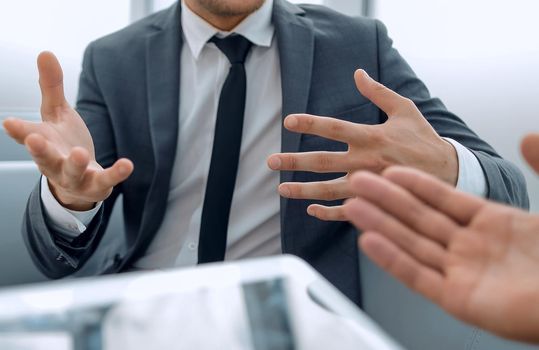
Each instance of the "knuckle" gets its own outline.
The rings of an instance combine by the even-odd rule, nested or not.
[[[287,168],[291,169],[289,170],[293,170],[297,169],[298,165],[298,163],[296,157],[292,155],[288,156],[286,156],[285,160],[285,164],[287,164]]]
[[[328,185],[323,185],[322,188],[322,199],[328,200],[332,200],[337,198],[338,196],[338,194],[334,186]]]
[[[382,173],[388,166],[388,162],[381,157],[379,156],[373,156],[369,157],[366,157],[363,161],[363,166],[365,169],[375,173],[378,174]]]
[[[302,185],[289,185],[287,189],[290,191],[290,195],[293,197],[298,198],[303,196],[303,190],[301,186]]]
[[[313,117],[309,116],[305,116],[301,118],[300,119],[300,125],[302,125],[304,130],[308,131],[313,129],[315,124],[315,121]]]
[[[333,162],[332,161],[331,157],[327,154],[323,154],[319,156],[318,156],[316,161],[318,169],[321,171],[326,171],[331,170]]]
[[[409,98],[407,97],[403,97],[403,104],[404,104],[408,106],[415,105],[413,101]]]
[[[421,248],[418,240],[416,235],[409,230],[405,229],[400,231],[400,232],[402,236],[400,239],[400,244],[403,248],[411,253],[411,254],[416,255],[420,254],[421,250]]]
[[[330,123],[329,124],[329,129],[332,134],[337,135],[338,135],[342,133],[344,128],[341,122],[335,119],[331,119]]]
[[[412,110],[416,108],[416,106],[414,102],[409,98],[406,98],[406,96],[403,100],[403,106],[406,107],[407,110]]]
[[[376,82],[373,87],[373,91],[374,90],[377,92],[383,92],[387,90],[387,87],[384,85],[378,82]]]

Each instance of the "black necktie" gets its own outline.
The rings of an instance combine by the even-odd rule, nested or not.
[[[244,64],[246,58],[251,47],[251,43],[243,37],[238,35],[233,35],[223,39],[219,39],[215,37],[210,40],[225,54],[231,64],[230,71],[222,89],[219,102],[211,162],[203,207],[198,252],[198,264],[224,260],[227,243],[227,234],[230,210],[234,191],[240,154],[246,94],[246,74]]]

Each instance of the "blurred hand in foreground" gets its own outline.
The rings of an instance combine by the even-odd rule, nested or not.
[[[382,177],[362,171],[350,177],[351,188],[356,198],[345,203],[345,212],[348,219],[364,232],[359,239],[360,246],[374,262],[415,291],[425,296],[459,319],[510,339],[539,343],[539,225],[539,216],[462,193],[429,175],[413,169],[395,167],[384,171]],[[539,135],[530,135],[523,142],[522,149],[525,159],[539,173]]]

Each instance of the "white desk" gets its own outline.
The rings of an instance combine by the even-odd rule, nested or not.
[[[54,282],[32,287],[16,288],[0,292],[0,348],[15,347],[19,339],[44,345],[48,348],[85,350],[118,349],[225,349],[288,350],[303,349],[398,350],[402,349],[392,341],[354,305],[310,267],[299,259],[288,256],[270,258],[233,263],[209,265],[197,268],[150,273],[136,273],[90,279]],[[42,349],[31,343],[30,349]]]

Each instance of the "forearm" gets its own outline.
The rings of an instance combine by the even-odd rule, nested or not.
[[[100,209],[84,233],[76,237],[66,238],[64,233],[54,230],[47,220],[47,216],[41,198],[41,187],[39,183],[30,196],[23,221],[22,231],[27,247],[34,262],[40,271],[49,278],[60,278],[65,277],[75,272],[81,267],[91,254],[95,248],[96,244],[99,240],[103,212],[103,208]]]

